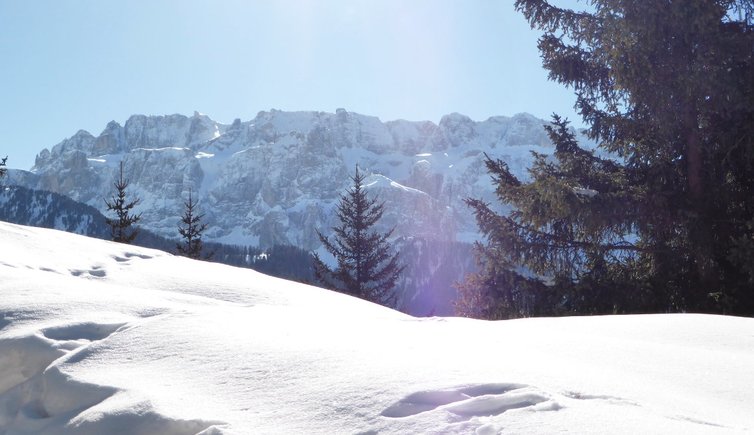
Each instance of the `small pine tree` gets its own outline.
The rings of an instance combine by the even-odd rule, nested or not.
[[[8,157],[7,156],[1,159],[0,160],[0,178],[4,177],[5,176],[7,172],[6,165],[7,159]]]
[[[392,254],[387,240],[394,230],[381,234],[371,230],[372,226],[380,219],[383,213],[384,203],[378,203],[375,198],[369,198],[363,188],[364,175],[360,173],[357,165],[353,180],[353,185],[345,194],[341,195],[336,213],[341,225],[332,228],[335,234],[332,241],[317,231],[318,235],[326,250],[336,258],[337,265],[334,270],[324,263],[316,253],[314,257],[314,266],[315,278],[321,283],[329,288],[387,306],[394,306],[397,300],[394,290],[395,284],[404,267],[399,265],[397,253]]]
[[[110,201],[105,200],[107,210],[115,212],[116,218],[112,219],[106,218],[106,222],[111,228],[111,239],[116,242],[129,244],[134,240],[138,233],[138,229],[128,230],[135,224],[141,220],[141,213],[137,214],[132,214],[133,208],[141,202],[138,198],[127,203],[126,196],[126,189],[130,183],[123,178],[123,162],[121,162],[119,179],[114,183],[117,193],[112,197]]]
[[[197,214],[196,210],[198,203],[193,201],[192,192],[193,191],[189,190],[189,197],[187,202],[184,202],[184,214],[178,227],[179,234],[185,241],[176,245],[178,254],[194,259],[200,259],[203,246],[201,237],[207,226],[207,223],[200,223],[205,214]]]

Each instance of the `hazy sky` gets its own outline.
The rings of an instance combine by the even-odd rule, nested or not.
[[[510,0],[131,0],[0,0],[0,155],[9,155],[9,167],[29,169],[37,153],[84,129],[97,136],[111,119],[123,124],[131,114],[191,114],[196,110],[227,124],[237,117],[247,121],[264,109],[334,111],[338,107],[383,119],[431,120],[438,123],[442,115],[457,111],[477,120],[526,111],[546,119],[554,111],[575,120],[572,92],[547,80],[536,46],[537,32],[530,30],[522,16],[514,11]]]

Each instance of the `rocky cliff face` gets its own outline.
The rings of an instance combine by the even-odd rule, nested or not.
[[[208,225],[207,239],[225,243],[261,245],[289,244],[308,249],[318,249],[317,228],[326,233],[336,223],[332,212],[340,194],[350,185],[349,176],[357,165],[369,175],[366,188],[386,202],[386,212],[381,224],[385,228],[396,226],[395,235],[447,241],[476,239],[476,223],[462,200],[469,196],[493,199],[493,189],[483,164],[484,153],[506,160],[518,175],[525,177],[531,150],[549,154],[551,147],[542,126],[545,122],[526,114],[491,118],[480,123],[458,114],[445,115],[439,123],[396,121],[387,122],[339,109],[335,113],[262,111],[252,120],[221,124],[204,115],[132,116],[123,126],[111,121],[97,137],[83,130],[38,155],[31,173],[16,173],[10,182],[63,194],[104,211],[104,198],[110,198],[119,163],[123,160],[126,176],[130,181],[129,194],[141,199],[143,225],[165,237],[177,237],[176,227],[190,188],[197,193]]]

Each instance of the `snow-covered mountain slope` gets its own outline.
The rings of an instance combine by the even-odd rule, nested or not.
[[[7,183],[60,193],[104,211],[104,198],[111,197],[118,164],[123,160],[132,195],[141,199],[142,224],[164,237],[176,237],[175,222],[190,188],[197,192],[209,227],[206,239],[229,243],[266,246],[289,244],[310,250],[320,246],[315,229],[328,233],[335,223],[332,208],[348,185],[356,164],[370,174],[369,189],[387,202],[383,229],[397,225],[395,237],[409,236],[448,241],[477,239],[477,227],[463,200],[469,196],[492,199],[492,186],[483,164],[484,153],[507,160],[518,174],[525,177],[531,150],[547,153],[552,149],[542,126],[544,122],[526,113],[476,122],[460,114],[445,115],[439,123],[396,121],[389,122],[339,109],[336,113],[261,111],[254,120],[223,125],[204,115],[132,116],[123,126],[111,121],[98,137],[83,130],[38,155],[32,172],[12,171]]]
[[[746,433],[754,430],[754,370],[754,319],[704,315],[661,315],[547,318],[492,322],[453,318],[417,319],[347,296],[262,275],[253,271],[175,257],[162,252],[96,240],[62,232],[0,223],[0,433],[71,434],[263,434],[554,433]]]

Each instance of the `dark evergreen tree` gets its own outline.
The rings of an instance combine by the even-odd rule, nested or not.
[[[138,229],[131,227],[141,220],[141,214],[133,214],[133,208],[141,202],[138,198],[131,201],[127,201],[126,196],[126,189],[130,183],[123,177],[123,161],[120,165],[119,179],[113,184],[116,189],[116,194],[112,197],[110,201],[105,200],[107,210],[115,213],[115,219],[106,218],[106,223],[110,226],[111,232],[111,239],[116,242],[125,243],[130,244],[136,237],[138,233]]]
[[[363,187],[364,176],[359,170],[357,165],[355,173],[351,178],[353,185],[345,194],[341,195],[336,214],[341,224],[333,228],[334,236],[332,241],[318,232],[319,237],[325,248],[336,260],[337,266],[333,269],[323,262],[318,255],[314,254],[314,268],[315,278],[324,285],[329,288],[387,306],[394,306],[396,302],[394,290],[395,284],[403,269],[398,263],[398,253],[392,254],[387,240],[392,234],[393,230],[381,234],[373,230],[373,226],[377,223],[383,214],[384,203],[378,203],[376,198],[369,198]]]
[[[181,222],[178,227],[178,232],[184,241],[176,245],[177,252],[181,255],[195,259],[200,259],[203,246],[201,237],[203,232],[206,230],[207,224],[201,222],[204,216],[203,214],[197,214],[197,202],[193,202],[192,192],[190,189],[188,201],[184,202],[184,213],[182,217]]]
[[[550,78],[571,87],[576,92],[576,107],[589,127],[587,134],[603,149],[602,157],[579,147],[564,121],[556,116],[548,131],[555,146],[554,159],[536,156],[531,183],[521,183],[499,159],[486,159],[501,201],[514,205],[514,212],[504,217],[479,200],[469,200],[488,243],[476,246],[481,272],[471,276],[460,288],[459,314],[498,318],[545,314],[697,311],[754,315],[754,166],[754,2],[739,0],[670,0],[656,3],[637,0],[593,0],[589,11],[576,11],[555,7],[545,0],[516,0],[516,6],[535,28],[545,31],[538,44]]]
[[[5,176],[7,172],[6,165],[7,159],[8,157],[7,156],[1,159],[0,160],[0,178],[4,177]]]

